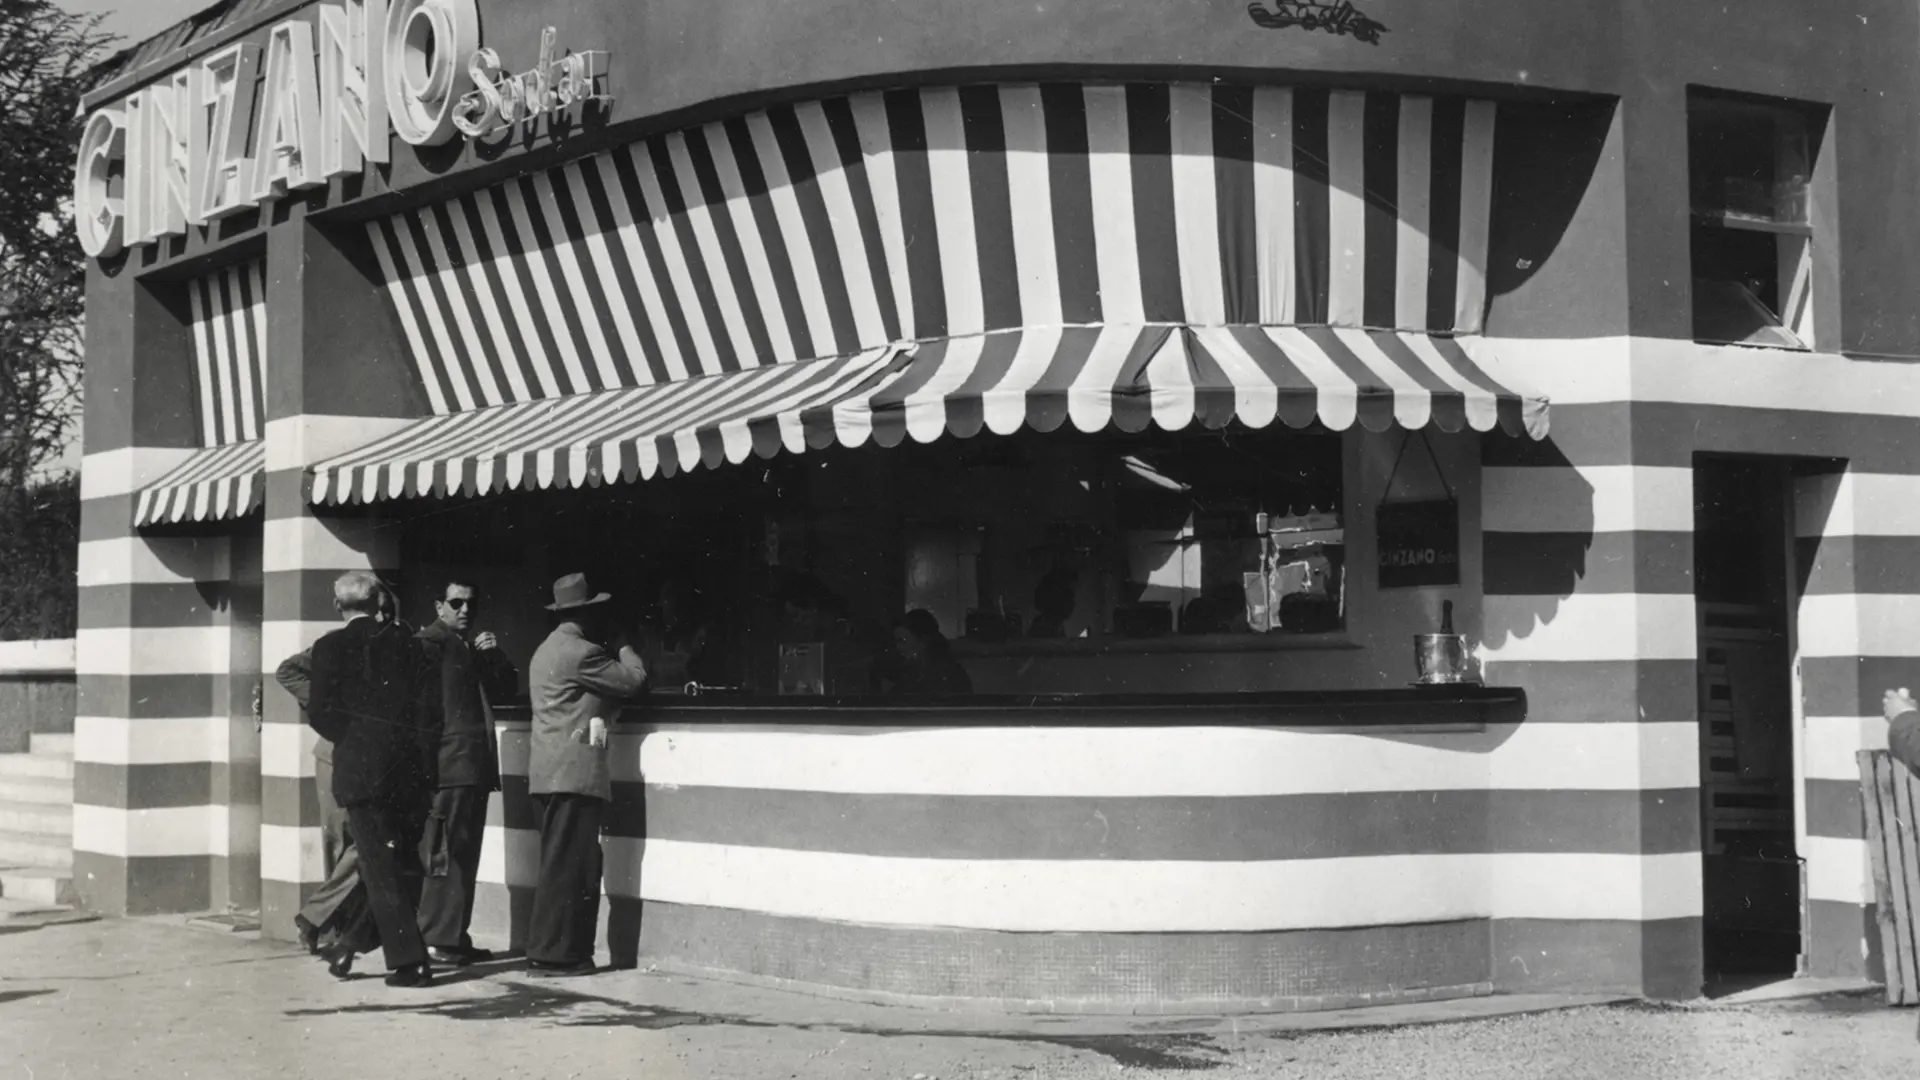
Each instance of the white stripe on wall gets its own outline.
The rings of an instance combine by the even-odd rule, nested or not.
[[[263,671],[272,672],[286,659],[307,649],[324,634],[340,628],[345,624],[338,618],[324,618],[309,620],[264,620],[261,629],[261,660]]]
[[[230,721],[226,716],[181,718],[151,718],[133,719],[82,715],[74,719],[75,761],[122,766],[209,762],[222,763],[229,761]]]
[[[132,494],[177,468],[196,452],[190,448],[170,448],[128,447],[123,449],[83,455],[80,467],[80,495],[84,501]]]
[[[1865,906],[1875,902],[1867,845],[1864,840],[1813,836],[1804,838],[1806,847],[1802,854],[1807,864],[1809,899],[1841,902]]]
[[[1920,536],[1920,475],[1848,472],[1832,478],[1831,500],[1824,515],[1819,514],[1820,507],[1803,503],[1799,508],[1798,523],[1801,534],[1835,537],[1868,536]]]
[[[380,418],[315,414],[304,414],[269,421],[265,428],[265,471],[274,473],[300,469],[365,446],[415,425],[417,420],[410,418]]]
[[[1798,614],[1799,648],[1802,657],[1852,657],[1857,656],[1920,657],[1920,594],[1821,594],[1801,597]]]
[[[615,732],[611,765],[616,780],[660,785],[877,794],[1050,797],[1218,797],[1440,790],[1638,790],[1697,786],[1697,731],[1692,723],[1534,723],[1496,725],[1475,733],[1376,736],[1243,728],[1068,728],[962,729],[858,734],[677,728]],[[524,776],[528,752],[527,724],[506,724],[499,735],[502,769]]]
[[[1889,723],[1881,716],[1844,717],[1810,716],[1805,719],[1805,766],[1807,778],[1859,783],[1860,775],[1856,754],[1862,750],[1887,750]]]
[[[260,873],[263,880],[295,884],[318,883],[326,879],[323,835],[320,828],[270,825],[264,824],[260,826]]]
[[[1568,467],[1487,467],[1482,471],[1482,520],[1485,531],[1518,533],[1670,531],[1693,532],[1692,472],[1691,468],[1619,465]]]
[[[1699,860],[1697,855],[1419,855],[1256,862],[953,860],[882,857],[611,837],[605,841],[607,893],[652,900],[838,921],[1034,932],[1230,932],[1393,925],[1466,918],[1645,920],[1697,916],[1701,913]],[[528,886],[537,868],[537,833],[489,827],[480,880]]]
[[[313,752],[319,736],[305,722],[301,723],[268,723],[261,726],[260,769],[262,775],[290,779],[297,779],[316,775]]]
[[[225,805],[212,805],[133,810],[76,803],[73,808],[73,850],[122,858],[227,855],[229,811]]]
[[[286,571],[356,570],[391,566],[396,562],[398,540],[395,530],[378,520],[328,518],[324,520],[304,515],[292,518],[269,518],[264,525],[263,571],[267,572]]]
[[[78,545],[78,584],[83,587],[129,584],[174,584],[193,581],[224,581],[228,575],[230,540],[226,537],[176,537],[154,538],[136,536],[110,540],[84,541]]]
[[[224,626],[210,627],[151,628],[81,628],[76,635],[76,674],[80,677],[93,676],[227,674],[230,668],[231,629]]]
[[[1697,644],[1694,603],[1692,594],[1578,594],[1558,599],[1544,619],[1539,612],[1540,597],[1489,595],[1484,598],[1482,620],[1487,638],[1498,643],[1484,648],[1486,662],[1695,659]]]

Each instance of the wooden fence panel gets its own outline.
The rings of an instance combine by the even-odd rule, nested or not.
[[[1913,774],[1884,751],[1858,752],[1866,833],[1876,900],[1876,922],[1879,930],[1888,1004],[1893,1005],[1920,1005],[1920,927],[1915,924],[1920,911],[1920,787]]]

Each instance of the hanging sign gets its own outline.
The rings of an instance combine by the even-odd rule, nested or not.
[[[417,147],[443,145],[461,134],[476,139],[589,101],[606,102],[604,51],[556,53],[554,29],[543,32],[536,67],[510,76],[493,50],[480,47],[478,0],[332,0],[318,5],[314,20],[287,20],[270,28],[263,45],[246,42],[231,45],[91,113],[82,129],[74,187],[76,229],[85,254],[100,259],[201,226],[294,191],[325,185],[335,175],[358,175],[366,163],[387,164],[391,137]]]
[[[1446,498],[1392,501],[1393,484],[1414,432],[1406,432],[1386,482],[1383,500],[1376,508],[1376,526],[1380,589],[1456,585],[1460,583],[1460,542],[1458,504],[1424,429],[1418,434]]]
[[[1450,499],[1382,503],[1377,509],[1377,544],[1379,563],[1379,588],[1457,585],[1460,581],[1460,547],[1457,503]]]

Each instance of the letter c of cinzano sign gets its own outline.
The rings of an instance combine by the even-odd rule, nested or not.
[[[443,145],[458,134],[453,118],[457,104],[472,88],[467,64],[480,45],[478,0],[335,0],[318,5],[316,22],[289,19],[268,32],[264,90],[256,110],[249,93],[239,92],[257,68],[261,47],[250,43],[229,46],[93,112],[82,129],[74,184],[76,227],[83,250],[93,258],[112,258],[126,245],[144,245],[294,189],[318,186],[334,175],[359,172],[365,161],[387,162],[389,131],[413,146]],[[110,183],[113,165],[124,164],[119,192]]]

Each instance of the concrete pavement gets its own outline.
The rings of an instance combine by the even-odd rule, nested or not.
[[[1859,994],[1698,1010],[1581,1003],[1579,998],[1496,999],[1239,1019],[1022,1016],[967,1014],[845,1002],[772,989],[648,972],[617,972],[554,982],[529,979],[511,961],[448,974],[441,985],[420,992],[388,989],[374,972],[344,983],[330,979],[318,962],[283,944],[189,928],[176,920],[106,921],[0,934],[0,1078],[125,1077],[261,1078],[367,1076],[500,1077],[860,1077],[955,1080],[1154,1075],[1220,1070],[1258,1076],[1583,1077],[1795,1076],[1882,1077],[1910,1071],[1919,1058],[1912,1013],[1884,1009],[1875,997]]]

